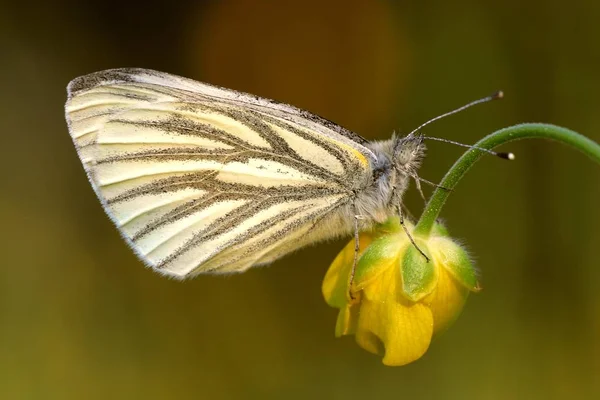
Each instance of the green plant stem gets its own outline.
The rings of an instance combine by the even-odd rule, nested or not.
[[[525,123],[502,129],[491,134],[477,142],[475,146],[491,150],[496,147],[509,142],[523,139],[536,138],[550,139],[570,146],[582,152],[600,164],[600,145],[580,134],[569,129],[549,124],[535,123]],[[442,208],[451,192],[445,189],[437,188],[428,202],[415,228],[414,233],[420,236],[428,236]],[[459,158],[446,174],[440,184],[443,188],[454,189],[457,184],[474,163],[486,153],[471,148]]]

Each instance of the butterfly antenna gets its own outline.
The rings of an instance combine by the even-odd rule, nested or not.
[[[471,102],[458,108],[431,119],[422,124],[412,131],[409,135],[416,133],[424,127],[438,120],[465,110],[475,105],[503,98],[504,95],[502,91],[498,91],[491,95]],[[468,145],[454,141],[446,139],[431,137],[422,137],[425,139],[439,141],[473,149],[476,149],[501,158],[514,161],[515,157],[513,153],[496,152],[491,150],[482,148],[477,146]]]
[[[460,146],[478,150],[498,157],[503,159],[510,160],[515,160],[515,155],[511,152],[495,152],[495,151],[483,148],[477,146],[469,145],[454,141],[440,138],[423,136],[424,139],[437,141],[444,142]]]
[[[454,114],[458,113],[475,105],[488,102],[494,100],[503,98],[504,95],[502,91],[498,91],[493,94],[484,98],[478,99],[451,111],[438,116],[431,119],[422,124],[408,134],[411,135],[415,133],[424,127],[438,120]]]

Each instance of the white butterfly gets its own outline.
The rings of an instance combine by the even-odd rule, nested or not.
[[[161,273],[182,278],[201,273],[226,273],[243,271],[254,265],[266,264],[305,245],[329,238],[358,232],[401,212],[402,197],[411,177],[418,179],[416,172],[424,155],[423,136],[411,134],[379,142],[371,142],[327,120],[289,105],[163,73],[144,69],[113,69],[80,77],[69,83],[66,117],[75,146],[92,185],[107,212],[129,244],[146,264]]]

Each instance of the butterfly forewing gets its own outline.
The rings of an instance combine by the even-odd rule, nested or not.
[[[328,236],[340,234],[338,224],[329,224],[335,217],[335,211],[350,201],[352,193],[365,187],[374,157],[363,138],[315,115],[281,103],[200,83],[160,72],[138,69],[121,69],[101,72],[75,79],[69,86],[66,113],[71,135],[93,187],[105,208],[125,238],[146,263],[165,274],[181,277],[204,272],[240,272],[254,265],[268,263],[293,250]]]

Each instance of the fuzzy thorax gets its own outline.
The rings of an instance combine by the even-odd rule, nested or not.
[[[343,236],[355,232],[355,221],[357,221],[359,230],[364,231],[370,230],[376,224],[385,222],[390,216],[398,216],[402,202],[402,196],[408,188],[411,177],[416,178],[416,173],[425,154],[425,149],[422,136],[409,135],[405,137],[394,136],[386,141],[369,142],[368,147],[376,156],[372,168],[371,173],[364,187],[355,191],[355,197],[322,220],[312,228],[310,235],[300,239],[303,245],[330,238]]]
[[[369,143],[369,147],[376,156],[377,160],[373,167],[372,181],[362,192],[357,194],[354,206],[358,215],[363,217],[365,226],[383,222],[391,215],[397,215],[402,203],[403,196],[409,186],[410,178],[417,179],[417,173],[425,154],[426,149],[421,135],[410,134],[405,137],[399,137],[395,135],[389,140]]]

